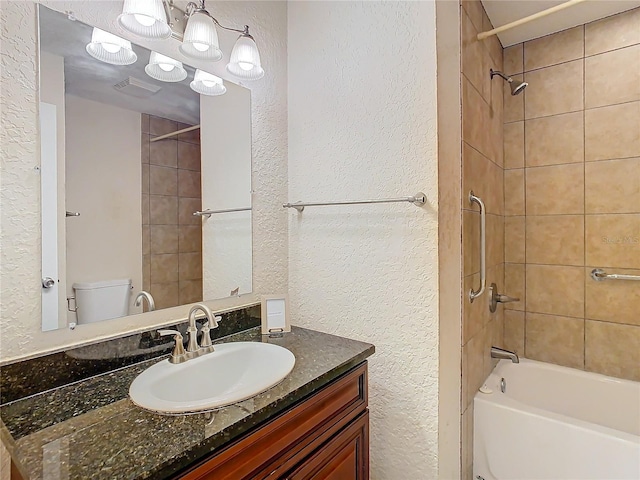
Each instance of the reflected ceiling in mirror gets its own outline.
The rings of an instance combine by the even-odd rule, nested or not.
[[[62,328],[201,301],[250,292],[252,280],[251,215],[251,144],[250,91],[227,81],[222,90],[205,76],[209,90],[224,95],[199,95],[190,86],[197,74],[191,66],[175,64],[175,82],[159,81],[157,74],[147,75],[152,52],[135,44],[108,45],[110,50],[127,49],[117,60],[121,63],[136,60],[128,65],[113,65],[92,57],[103,55],[86,46],[95,38],[94,28],[40,5],[40,102],[42,214],[43,330]],[[218,212],[208,216],[193,215],[204,210]]]

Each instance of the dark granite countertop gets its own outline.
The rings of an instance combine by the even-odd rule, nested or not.
[[[285,347],[294,353],[296,360],[295,368],[280,384],[246,401],[213,412],[188,415],[166,416],[145,411],[132,404],[128,397],[128,387],[139,373],[165,357],[149,360],[10,402],[0,407],[0,433],[13,458],[26,480],[46,478],[87,479],[156,479],[169,477],[225,445],[306,397],[363,361],[375,351],[372,345],[293,326],[292,332],[277,338],[262,337],[258,327],[223,338],[221,342],[244,341],[265,341]]]

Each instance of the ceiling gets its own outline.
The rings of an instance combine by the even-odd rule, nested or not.
[[[587,23],[640,6],[640,0],[588,0],[542,18],[506,31],[497,35],[504,47],[547,35],[569,28]],[[563,0],[482,0],[485,10],[495,28],[566,2]]]

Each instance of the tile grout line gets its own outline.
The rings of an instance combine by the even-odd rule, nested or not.
[[[587,78],[586,65],[586,27],[583,25],[583,108],[582,114],[583,118],[583,122],[582,126],[583,130],[583,209],[583,263],[586,268],[587,245],[586,220],[587,220],[586,197],[586,122],[586,82]],[[587,276],[585,275],[583,282],[583,355],[582,359],[583,369],[586,369],[586,347],[587,343],[586,332],[586,302]]]

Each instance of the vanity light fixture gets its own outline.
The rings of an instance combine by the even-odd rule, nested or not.
[[[182,62],[156,52],[152,50],[148,64],[145,68],[145,72],[151,77],[157,80],[165,82],[179,82],[183,80],[187,77],[187,73],[183,66]]]
[[[227,91],[221,78],[204,71],[197,69],[195,73],[194,79],[190,84],[191,89],[198,93],[204,95],[213,96],[222,95]]]
[[[241,34],[232,49],[229,63],[226,67],[227,71],[240,79],[247,80],[256,80],[264,77],[264,71],[261,66],[260,55],[255,40],[249,33],[249,27],[245,25],[243,29],[238,29],[224,26],[208,12],[205,6],[205,0],[189,1],[184,12],[174,4],[174,0],[125,0],[123,12],[118,18],[119,24],[130,33],[150,39],[167,38],[172,35],[177,38],[181,38],[182,42],[179,49],[185,56],[198,60],[218,61],[222,59],[223,55],[220,49],[216,27]],[[172,27],[177,26],[172,22],[171,13],[174,9],[182,13],[187,21],[184,35],[172,31]],[[179,24],[179,17],[174,18]]]
[[[122,28],[131,33],[138,36],[150,39],[167,39],[173,34],[167,18],[167,11],[163,0],[124,0],[123,11],[118,17],[118,22]]]
[[[130,42],[122,38],[102,30],[94,27],[92,34],[91,42],[86,45],[86,50],[89,55],[96,59],[109,64],[118,65],[130,65],[136,62],[137,56],[133,50]]]

